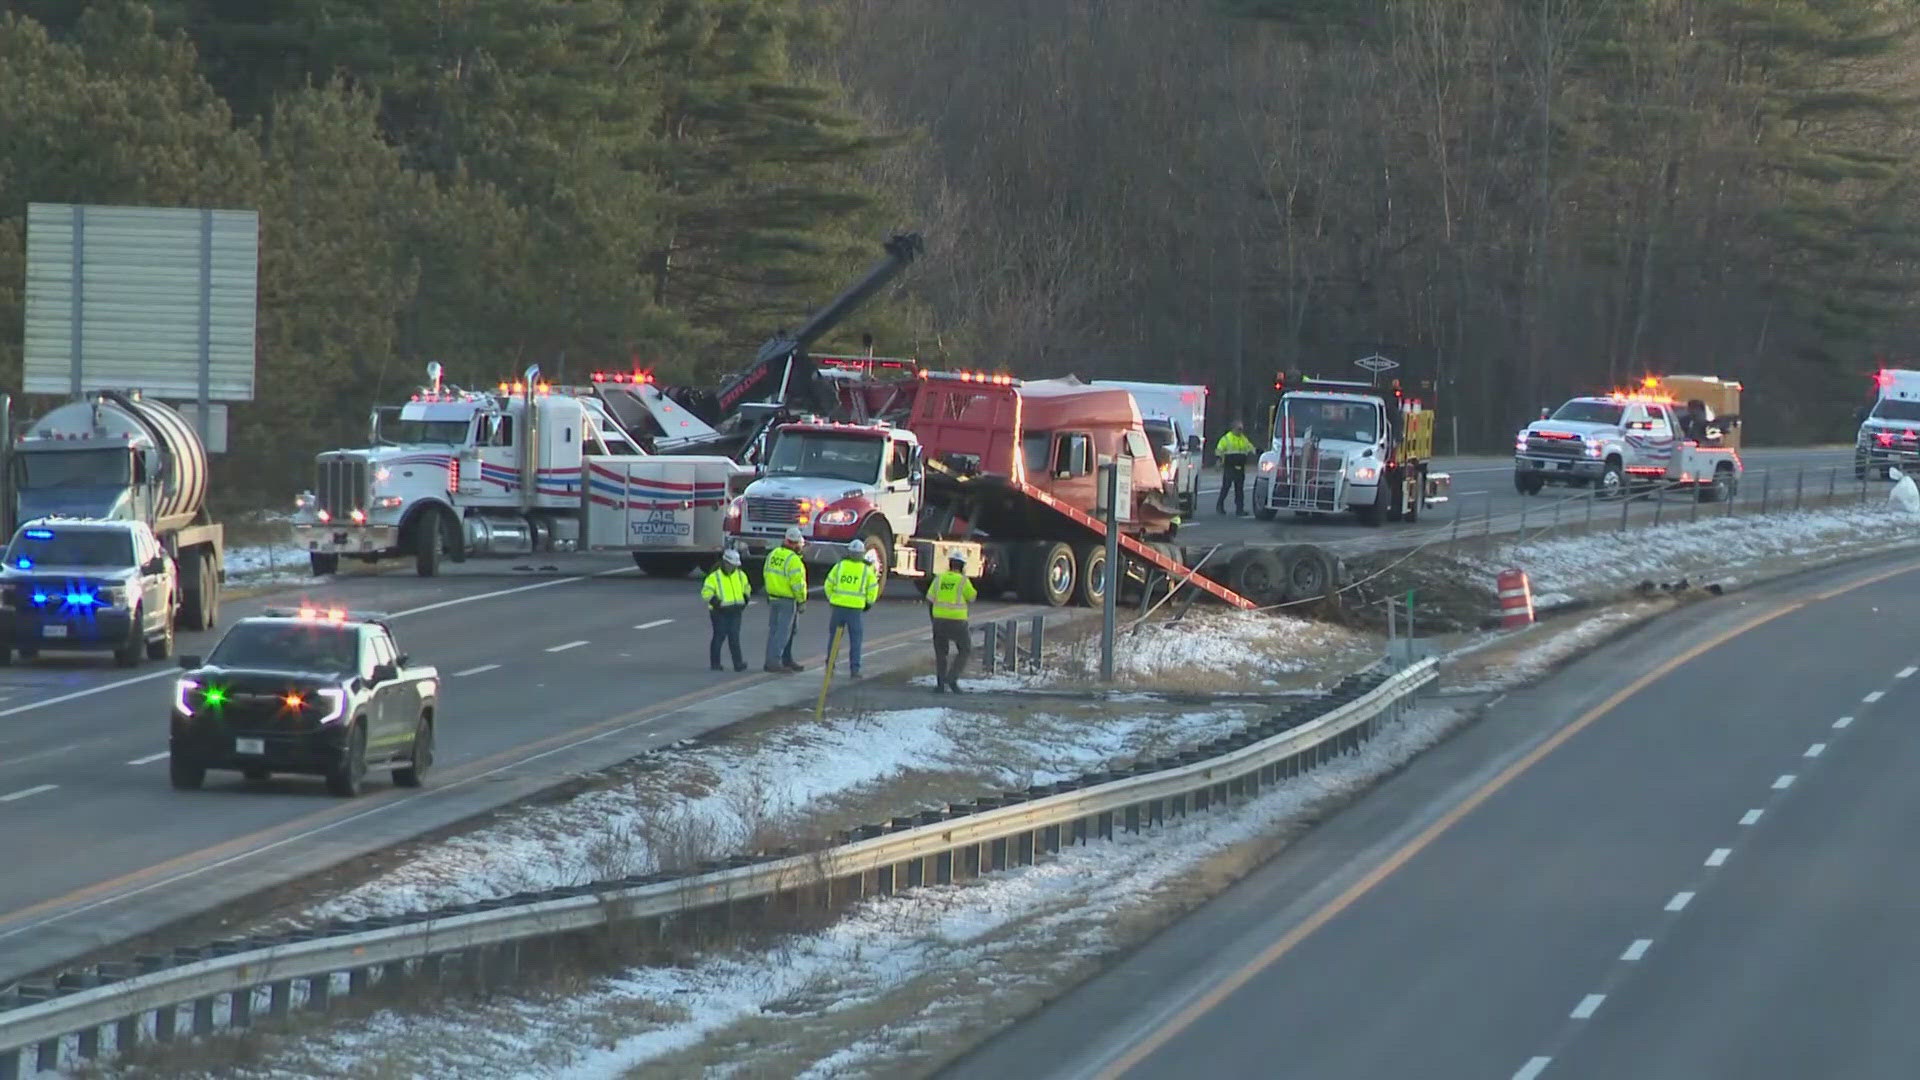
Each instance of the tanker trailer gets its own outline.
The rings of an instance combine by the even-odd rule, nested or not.
[[[31,423],[11,443],[6,472],[7,536],[20,523],[37,517],[56,516],[115,520],[136,519],[148,524],[177,563],[181,590],[180,629],[211,629],[217,622],[220,585],[224,573],[223,526],[211,520],[207,512],[208,456],[199,434],[176,409],[131,391],[100,390],[58,407]],[[8,406],[0,395],[0,411]]]

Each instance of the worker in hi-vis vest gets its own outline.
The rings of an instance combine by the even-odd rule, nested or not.
[[[1222,479],[1216,506],[1217,514],[1224,514],[1228,490],[1232,489],[1237,515],[1247,516],[1244,493],[1245,472],[1250,459],[1256,453],[1256,447],[1245,434],[1244,423],[1235,420],[1228,432],[1220,438],[1216,446],[1216,455],[1222,466]]]
[[[724,640],[729,647],[735,672],[748,670],[743,655],[740,636],[744,610],[747,604],[751,587],[750,580],[742,568],[742,558],[737,550],[730,548],[724,552],[721,563],[704,578],[700,594],[709,607],[711,630],[709,650],[711,671],[721,671],[721,647]]]
[[[798,526],[788,526],[782,546],[773,550],[766,559],[764,569],[764,589],[769,609],[769,627],[764,666],[766,672],[790,673],[801,671],[803,667],[794,661],[792,651],[799,613],[803,614],[808,592],[805,564],[800,551],[804,548],[804,537]]]
[[[964,574],[965,557],[960,551],[949,554],[949,568],[935,576],[925,595],[930,607],[933,646],[936,664],[936,691],[960,692],[957,679],[970,653],[969,605],[978,595],[976,587]],[[955,652],[950,666],[948,655],[950,646]]]
[[[858,679],[861,674],[861,654],[863,638],[863,613],[877,601],[879,594],[878,576],[866,557],[866,544],[857,538],[848,544],[847,555],[828,572],[823,587],[831,609],[829,640],[845,628],[851,677]]]

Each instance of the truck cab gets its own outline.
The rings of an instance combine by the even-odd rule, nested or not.
[[[1260,455],[1252,486],[1255,516],[1268,521],[1285,509],[1300,515],[1354,513],[1364,524],[1417,520],[1421,511],[1449,501],[1450,475],[1431,470],[1434,413],[1401,392],[1398,383],[1382,388],[1365,383],[1309,378],[1291,389],[1283,378],[1275,386],[1283,392],[1273,409],[1271,448]]]
[[[1856,413],[1857,430],[1854,454],[1854,472],[1856,479],[1866,479],[1870,473],[1885,480],[1891,467],[1898,466],[1911,474],[1920,462],[1920,370],[1882,369],[1875,373],[1876,401]]]
[[[799,527],[807,540],[802,556],[810,563],[825,565],[839,561],[852,538],[864,539],[871,559],[884,574],[894,540],[914,536],[923,502],[924,471],[921,446],[914,432],[882,423],[844,423],[812,418],[776,428],[760,475],[729,506],[726,528],[745,559],[761,560],[780,543],[787,527]]]

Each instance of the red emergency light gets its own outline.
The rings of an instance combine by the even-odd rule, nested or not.
[[[1875,372],[1874,379],[1876,386],[1879,390],[1885,390],[1894,384],[1894,373],[1886,369],[1880,369]]]
[[[593,383],[609,383],[631,385],[639,385],[650,384],[654,382],[654,377],[649,371],[636,371],[630,372],[620,372],[598,371],[592,372],[590,378]]]

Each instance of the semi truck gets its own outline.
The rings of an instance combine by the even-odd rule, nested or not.
[[[175,564],[180,587],[179,629],[211,629],[217,623],[224,564],[224,529],[208,512],[209,466],[206,448],[198,433],[179,411],[136,390],[99,389],[56,407],[14,433],[0,434],[7,460],[4,467],[6,534],[10,536],[21,523],[40,518],[131,520],[146,524]],[[11,426],[11,400],[0,394],[0,430]]]
[[[428,364],[428,382],[403,405],[375,408],[370,418],[370,446],[322,452],[316,459],[315,485],[297,498],[293,531],[316,576],[335,573],[342,557],[368,561],[410,555],[420,576],[436,576],[444,564],[479,557],[590,550],[626,550],[644,572],[681,576],[717,556],[723,547],[722,521],[729,493],[751,473],[725,456],[648,455],[615,419],[608,404],[640,388],[601,377],[584,386],[555,386],[542,380],[538,364],[527,368],[520,379],[482,391],[444,385],[440,364]]]
[[[1739,453],[1741,383],[1712,376],[1647,376],[1637,388],[1573,398],[1522,429],[1516,436],[1514,484],[1519,493],[1532,496],[1548,485],[1595,487],[1602,497],[1623,497],[1635,487],[1658,485],[1692,490],[1702,503],[1731,500],[1744,470]]]
[[[1378,525],[1385,521],[1416,521],[1421,512],[1449,501],[1451,475],[1432,469],[1435,413],[1403,392],[1397,380],[1383,387],[1364,382],[1307,377],[1292,382],[1282,373],[1274,383],[1280,394],[1270,414],[1271,446],[1258,459],[1252,498],[1255,516],[1270,521],[1285,509],[1303,517],[1352,513],[1365,525]]]
[[[1161,383],[1119,380],[1093,380],[1092,385],[1124,388],[1132,394],[1139,409],[1164,480],[1177,495],[1182,514],[1190,518],[1197,513],[1201,469],[1205,448],[1205,416],[1209,390],[1205,385]]]
[[[1064,379],[1025,381],[1001,374],[917,371],[909,378],[842,379],[842,396],[862,403],[895,402],[894,407],[862,419],[805,418],[775,428],[763,473],[729,506],[726,529],[751,566],[763,560],[790,526],[802,530],[806,561],[823,566],[843,558],[849,541],[860,538],[883,582],[892,575],[915,579],[937,571],[957,552],[985,595],[1013,594],[1030,603],[1098,605],[1104,600],[1106,505],[1100,465],[1118,464],[1118,539],[1127,578],[1140,581],[1152,570],[1184,577],[1188,571],[1172,538],[1178,522],[1178,506],[1170,506],[1135,403],[1127,391]],[[1253,602],[1210,579],[1194,576],[1195,586],[1237,607],[1250,608]]]

